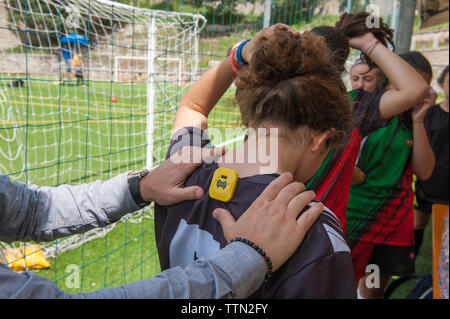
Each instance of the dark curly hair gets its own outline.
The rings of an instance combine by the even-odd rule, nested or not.
[[[345,64],[350,52],[350,47],[349,42],[347,37],[343,31],[334,27],[328,26],[319,26],[311,29],[312,34],[313,33],[321,36],[325,39],[328,49],[330,49],[334,55],[336,65],[341,73],[345,71]]]
[[[267,123],[279,123],[291,130],[305,125],[314,130],[324,132],[328,130],[334,132],[327,142],[329,146],[334,146],[343,141],[346,134],[351,127],[352,119],[350,107],[350,101],[336,65],[333,56],[327,48],[324,39],[310,32],[306,32],[296,39],[284,25],[277,25],[274,29],[275,35],[270,37],[261,36],[255,39],[256,47],[248,66],[240,72],[235,82],[236,88],[236,99],[240,107],[243,123],[247,126],[251,123],[253,127],[258,127]]]
[[[350,52],[349,37],[356,37],[367,33],[372,32],[376,38],[385,45],[390,44],[395,51],[395,47],[393,39],[393,30],[388,27],[388,25],[383,22],[382,18],[379,18],[379,27],[369,28],[366,24],[367,19],[370,19],[370,14],[366,12],[349,13],[345,13],[340,16],[340,20],[336,22],[335,27],[327,26],[321,26],[312,28],[311,31],[315,34],[322,36],[326,41],[328,48],[333,52],[335,61],[341,73],[345,70],[345,64]],[[362,53],[360,57],[361,61],[368,64],[371,70],[375,66],[371,60]]]
[[[376,17],[379,23],[374,23],[369,26],[366,24],[373,16],[367,12],[362,11],[355,13],[343,13],[340,17],[339,21],[336,22],[335,27],[340,30],[346,37],[351,38],[361,36],[370,32],[384,45],[388,47],[388,42],[395,51],[394,36],[394,31],[385,23],[384,23],[382,18]],[[362,51],[360,59],[368,64],[371,68],[375,65],[368,56],[367,58]]]

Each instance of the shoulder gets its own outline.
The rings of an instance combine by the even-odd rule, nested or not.
[[[204,148],[205,147],[209,147],[211,142],[209,137],[207,133],[200,128],[190,127],[183,127],[174,133],[171,139],[169,147],[166,155],[166,159],[183,148],[183,147],[196,146]]]
[[[344,237],[341,225],[336,216],[326,207],[323,212],[310,229],[306,235],[302,243],[290,259],[278,270],[274,273],[274,277],[263,287],[263,292],[265,296],[280,298],[352,298],[354,293],[354,282],[353,269],[351,263],[350,250]],[[298,285],[299,282],[303,284]]]
[[[446,121],[448,121],[448,113],[443,110],[440,106],[440,104],[436,104],[428,109],[424,119],[425,126],[428,130],[430,129],[434,129],[441,126]]]
[[[325,206],[322,213],[310,229],[297,252],[304,257],[300,258],[307,263],[310,263],[322,258],[338,253],[350,253],[350,250],[345,238],[342,227],[339,220],[333,212],[326,207]],[[304,209],[305,212],[311,205],[315,205],[317,202],[313,202]]]
[[[333,253],[346,252],[350,253],[350,250],[345,238],[342,228],[342,226],[339,220],[333,212],[326,207],[324,207],[324,210],[319,219],[320,222],[325,231],[326,237],[329,241],[331,245]]]
[[[386,90],[382,90],[373,92],[368,92],[361,89],[357,89],[359,90],[353,90],[355,91],[353,94],[354,98],[353,101],[355,105],[369,105],[369,106],[379,102],[380,101],[382,96],[386,93]]]
[[[437,117],[444,116],[446,115],[448,118],[449,113],[445,111],[441,108],[440,104],[436,104],[428,109],[427,112],[426,117],[431,118]]]

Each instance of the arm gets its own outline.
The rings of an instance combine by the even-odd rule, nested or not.
[[[183,269],[179,267],[166,270],[153,278],[134,282],[117,287],[103,289],[90,293],[82,293],[70,295],[57,288],[53,281],[30,272],[17,273],[0,263],[0,298],[101,298],[116,299],[131,298],[135,299],[150,298],[243,298],[249,295],[262,284],[266,271],[265,262],[253,248],[241,243],[232,243],[207,260],[202,258]]]
[[[66,236],[85,232],[96,227],[104,227],[118,220],[126,214],[136,211],[141,208],[133,200],[128,185],[127,174],[125,173],[106,181],[98,181],[77,186],[63,185],[56,187],[31,187],[19,182],[11,182],[7,175],[0,175],[0,241],[11,242],[19,240],[49,241]],[[214,149],[186,148],[185,152],[178,153],[154,169],[140,181],[140,187],[141,197],[146,201],[154,201],[164,205],[169,205],[181,201],[201,198],[204,194],[203,188],[196,186],[183,188],[186,178],[207,159],[216,155],[223,155],[224,149]]]
[[[210,112],[223,95],[233,82],[236,76],[229,65],[227,57],[222,62],[203,74],[183,96],[176,114],[174,125],[172,132],[173,134],[181,128],[191,126],[200,128],[203,130],[207,128],[207,118]]]
[[[187,127],[197,127],[203,130],[207,128],[207,118],[210,112],[233,82],[236,76],[229,64],[228,57],[221,62],[221,63],[209,70],[199,78],[189,90],[185,94],[182,98],[177,112],[172,133],[176,133],[180,128]],[[252,55],[259,37],[269,37],[274,35],[273,29],[283,24],[277,24],[263,29],[255,35],[253,39],[243,46],[242,53],[243,60],[250,63]],[[300,33],[289,26],[283,25],[286,28],[296,37],[300,37]]]
[[[425,180],[429,178],[434,170],[435,160],[434,153],[429,143],[428,136],[424,123],[424,119],[428,109],[435,104],[435,98],[430,92],[427,97],[423,102],[423,103],[415,108],[412,113],[413,129],[413,137],[414,143],[412,153],[412,166],[414,174],[416,175],[418,179]]]
[[[359,185],[363,183],[365,179],[365,175],[364,173],[359,167],[355,166],[353,171],[352,180],[352,185]]]
[[[370,58],[384,73],[393,87],[386,92],[381,99],[379,109],[381,118],[389,118],[401,113],[411,108],[423,100],[428,90],[428,85],[418,72],[414,70],[411,66],[396,54],[392,52],[385,46],[380,43],[370,51]],[[366,53],[376,39],[372,33],[367,33],[362,36],[356,37],[349,40],[351,46]]]
[[[5,175],[0,175],[0,241],[11,242],[19,240],[50,241],[68,235],[85,232],[95,227],[103,227],[120,219],[125,214],[140,209],[133,200],[128,189],[126,174],[122,174],[104,182],[98,181],[78,186],[63,185],[56,187],[31,187],[19,182],[13,182]]]
[[[201,258],[184,269],[177,267],[166,271],[153,278],[140,281],[87,294],[68,295],[57,288],[52,281],[28,272],[18,274],[0,263],[0,297],[19,298],[66,298],[70,297],[83,298],[225,298],[230,297],[243,298],[254,292],[261,284],[268,269],[265,261],[254,248],[242,243],[231,243],[209,259]],[[316,195],[312,192],[303,192],[304,184],[293,182],[293,175],[286,172],[272,182],[236,223],[227,211],[217,210],[213,214],[221,224],[227,238],[242,237],[257,243],[272,258],[274,271],[290,257],[300,244],[309,229],[323,210],[323,205],[315,205],[311,207],[297,219],[298,214]]]

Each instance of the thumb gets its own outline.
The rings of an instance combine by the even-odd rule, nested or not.
[[[232,239],[231,236],[231,229],[232,227],[236,222],[234,218],[229,211],[226,210],[221,208],[218,208],[213,211],[213,217],[221,224],[224,235],[228,243]]]

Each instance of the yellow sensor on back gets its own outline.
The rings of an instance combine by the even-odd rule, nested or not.
[[[215,170],[210,186],[209,191],[210,197],[223,202],[227,202],[231,201],[234,195],[238,182],[238,172],[234,170],[225,167],[221,167]]]

